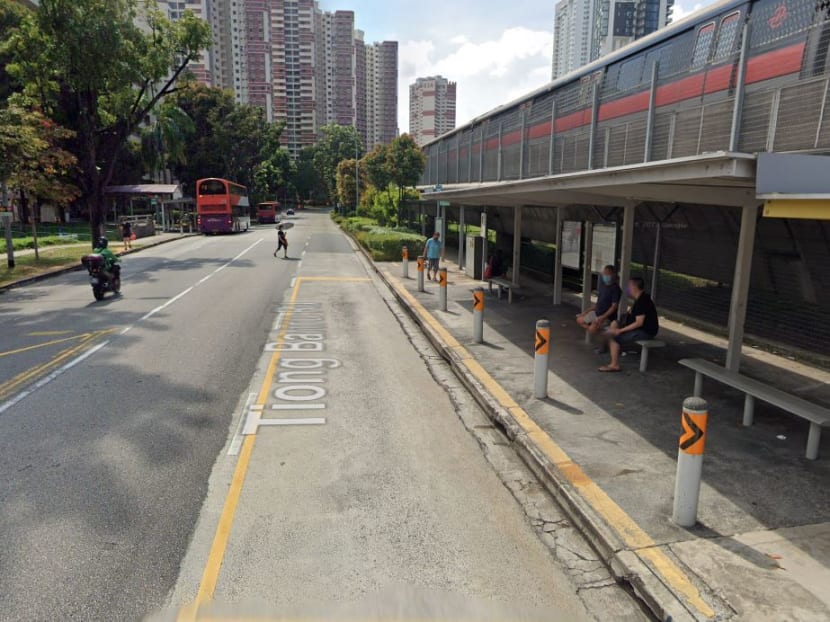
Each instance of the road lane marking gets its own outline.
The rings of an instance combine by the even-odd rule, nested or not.
[[[249,435],[243,440],[238,460],[211,546],[205,566],[196,599],[192,607],[183,609],[178,620],[194,619],[200,605],[212,600],[221,570],[242,488],[249,465],[256,437],[255,435]],[[278,349],[272,355],[266,370],[266,374],[256,400],[256,404],[264,404],[267,400],[281,353]],[[300,281],[298,280],[293,289],[289,304],[294,305],[298,296]],[[279,340],[284,338],[290,321],[285,321],[280,328]],[[285,313],[285,318],[289,320],[293,312],[290,306]]]
[[[194,286],[195,287],[201,285],[220,272],[241,258],[260,243],[264,241],[264,237],[253,243],[229,261],[216,269],[198,281]]]
[[[0,414],[21,401],[30,394],[42,388],[64,373],[94,354],[107,345],[110,341],[105,341],[78,356],[35,383],[30,389],[26,389],[10,400],[0,405]]]
[[[686,574],[660,549],[655,541],[598,485],[583,470],[510,396],[507,392],[404,286],[389,271],[384,271],[385,276],[400,296],[406,299],[420,318],[434,330],[454,353],[461,354],[457,363],[465,367],[512,417],[532,441],[588,503],[619,535],[623,542],[639,556],[650,561],[654,572],[664,583],[683,595],[689,605],[708,618],[714,617],[715,613]]]
[[[33,350],[38,349],[89,337],[94,333],[85,333],[66,338],[53,340],[46,342],[3,352],[0,352],[0,358]]]
[[[192,286],[181,292],[163,304],[159,306],[147,313],[139,319],[139,322],[144,321],[150,318],[171,305],[189,293],[194,290],[194,286]]]
[[[88,345],[89,341],[100,335],[111,333],[117,329],[100,330],[74,337],[20,349],[1,354],[0,357],[59,343],[86,337],[78,346],[62,352],[43,364],[25,371],[13,378],[0,385],[0,398],[4,397],[10,393],[12,389],[30,380],[65,359],[81,350]],[[137,324],[150,318],[190,293],[199,283],[178,294],[163,304],[147,313],[134,323],[123,328],[118,334],[123,336],[133,329]],[[0,414],[21,401],[46,384],[38,382],[9,400],[0,404]],[[108,341],[87,352],[83,355],[60,369],[60,375],[75,365],[93,354],[109,343]],[[211,276],[239,259],[264,240],[260,239],[250,245],[225,264],[213,272]],[[58,376],[49,375],[49,382]]]
[[[38,331],[27,333],[26,336],[30,336],[34,337],[39,336],[54,336],[67,335],[75,332],[70,330],[61,331],[57,330],[55,331]]]
[[[253,408],[252,403],[256,396],[256,392],[250,392],[247,399],[233,438],[228,449],[227,455],[232,456],[238,455],[242,444],[243,438],[241,431],[249,411]]]

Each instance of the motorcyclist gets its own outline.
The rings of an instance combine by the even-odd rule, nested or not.
[[[103,275],[111,283],[113,276],[113,272],[118,269],[117,267],[121,260],[108,248],[108,241],[106,237],[101,237],[98,241],[96,247],[93,252],[100,255],[104,258],[104,264]]]

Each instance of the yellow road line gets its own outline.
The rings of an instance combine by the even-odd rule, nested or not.
[[[37,331],[25,334],[27,336],[56,336],[72,334],[75,331],[68,330],[66,331]]]
[[[452,351],[460,355],[460,362],[512,416],[527,435],[598,514],[616,531],[624,543],[640,557],[650,562],[653,569],[663,582],[684,596],[688,603],[704,616],[710,618],[716,614],[702,597],[687,575],[663,552],[649,535],[574,462],[568,455],[510,396],[507,392],[405,287],[386,270],[385,275],[399,294],[409,302],[423,321],[429,325],[445,342]]]
[[[297,281],[318,282],[370,282],[372,279],[365,277],[338,277],[313,276],[309,277],[298,277]]]
[[[92,333],[85,333],[66,338],[54,340],[3,352],[0,352],[0,358],[33,350],[51,346],[88,337],[92,335]]]
[[[218,524],[204,570],[195,602],[189,607],[182,610],[179,620],[194,619],[200,605],[212,600],[216,588],[227,547],[233,522],[256,439],[256,435],[250,435],[245,438]],[[257,400],[257,404],[264,404],[267,399],[273,383],[274,374],[281,355],[281,351],[275,351],[270,358]],[[285,315],[277,341],[282,343],[288,330],[293,312],[290,307]],[[304,279],[297,279],[290,300],[291,305],[296,303],[300,285]]]
[[[15,389],[40,375],[44,374],[52,368],[57,366],[68,358],[83,351],[88,348],[94,337],[89,337],[76,346],[64,350],[59,353],[44,363],[21,373],[0,385],[0,399],[4,398]]]

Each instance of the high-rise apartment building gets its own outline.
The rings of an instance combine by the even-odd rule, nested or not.
[[[674,0],[560,0],[555,9],[554,44],[552,75],[555,79],[658,29],[669,23]]]
[[[398,135],[397,115],[398,111],[398,41],[384,41],[366,47],[366,106],[367,124],[364,144],[369,149],[378,144],[388,144]]]
[[[199,18],[208,21],[208,0],[157,0],[157,4],[161,10],[170,20],[175,21],[181,18],[186,11],[191,11]],[[199,62],[190,64],[188,69],[198,82],[208,85],[212,85],[213,81],[211,57],[210,50],[205,50]]]
[[[417,144],[421,146],[441,135],[454,129],[456,124],[456,110],[457,84],[439,76],[419,78],[410,87],[410,125],[409,132]]]
[[[208,75],[215,86],[233,90],[238,101],[263,107],[270,121],[285,121],[283,139],[290,153],[296,157],[303,148],[314,145],[323,126],[331,123],[356,127],[367,149],[380,142],[390,142],[397,133],[397,89],[398,51],[396,42],[365,44],[362,32],[355,28],[354,11],[323,12],[315,0],[165,0],[164,4],[173,6],[176,11],[192,8],[207,19],[213,30],[214,42],[208,58]]]

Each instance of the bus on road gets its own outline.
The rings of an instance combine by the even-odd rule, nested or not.
[[[197,224],[200,232],[207,234],[240,232],[248,230],[251,226],[250,205],[246,187],[239,185],[227,180],[216,178],[200,179],[196,184]]]
[[[273,201],[275,202],[264,202],[257,205],[257,218],[259,224],[272,224],[276,223],[278,213],[281,207],[279,202]]]

